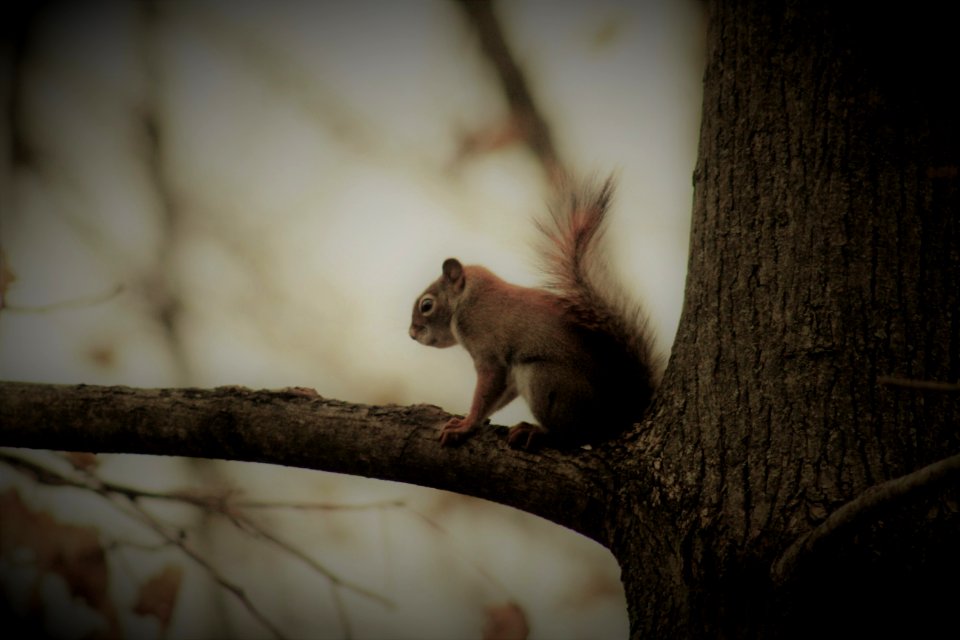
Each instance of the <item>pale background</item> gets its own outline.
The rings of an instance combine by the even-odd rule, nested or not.
[[[0,379],[44,382],[170,386],[313,387],[323,396],[364,403],[433,403],[460,414],[467,410],[475,378],[465,351],[428,349],[410,340],[406,333],[413,301],[449,256],[484,264],[511,281],[535,284],[531,217],[541,210],[548,192],[543,172],[526,147],[515,143],[463,153],[465,138],[495,130],[507,116],[506,101],[458,6],[449,1],[308,3],[223,1],[163,3],[89,2],[55,4],[37,16],[16,69],[11,44],[4,42],[4,102],[17,90],[13,117],[4,120],[4,159],[0,245],[14,279],[0,315]],[[515,600],[528,615],[532,638],[623,638],[627,632],[626,608],[615,561],[605,549],[565,529],[496,505],[410,486],[258,465],[113,456],[102,461],[101,476],[146,488],[234,487],[257,499],[360,503],[399,498],[405,506],[345,512],[255,514],[329,569],[392,600],[390,608],[331,585],[303,564],[259,546],[229,524],[184,507],[153,510],[197,534],[211,560],[232,576],[289,637],[341,637],[347,634],[334,602],[341,597],[354,638],[480,638],[485,606]],[[698,2],[652,0],[643,2],[506,2],[496,5],[504,30],[565,160],[583,174],[620,174],[609,238],[616,270],[646,305],[663,355],[669,351],[682,300],[700,100],[703,26]],[[124,542],[156,540],[94,495],[35,487],[7,467],[0,467],[0,492],[16,485],[25,501],[63,521],[97,525],[105,539],[122,543],[110,554],[111,590],[130,637],[263,637],[268,633],[198,568],[174,549],[144,551]],[[153,620],[129,612],[138,585],[169,562],[183,566],[186,577],[166,636]],[[82,637],[101,622],[50,576],[44,591],[50,608],[70,609],[70,625],[50,623],[61,637]],[[15,601],[26,570],[0,558],[5,597]],[[493,418],[507,425],[526,415],[518,401]],[[160,147],[152,146],[144,121],[155,120]]]

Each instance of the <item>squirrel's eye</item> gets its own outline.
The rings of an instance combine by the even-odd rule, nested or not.
[[[427,315],[433,310],[434,306],[434,299],[426,295],[420,302],[419,309],[422,314]]]

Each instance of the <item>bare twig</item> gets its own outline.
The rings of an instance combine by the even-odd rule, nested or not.
[[[344,637],[348,640],[353,637],[352,629],[349,618],[346,614],[345,605],[340,590],[336,584],[331,582],[330,584],[331,592],[331,597],[333,601],[342,625],[344,632]]]
[[[109,291],[77,297],[41,305],[23,305],[7,304],[2,308],[7,311],[25,313],[43,313],[72,308],[80,308],[92,306],[106,302],[114,298],[124,291],[125,287],[122,283],[115,286]]]
[[[167,133],[162,111],[163,79],[159,71],[159,4],[154,1],[142,4],[143,38],[142,61],[147,90],[141,112],[141,125],[146,144],[144,161],[151,188],[159,205],[161,236],[153,271],[147,274],[143,283],[145,297],[149,304],[152,317],[161,328],[169,352],[173,357],[177,376],[181,383],[189,382],[192,375],[191,363],[183,339],[182,325],[183,309],[183,294],[176,282],[176,266],[174,259],[182,236],[183,216],[183,203],[178,196],[170,174]]]
[[[101,538],[104,550],[109,552],[118,549],[128,548],[140,551],[155,552],[163,550],[173,546],[170,542],[165,540],[161,542],[152,544],[106,536],[101,532]]]
[[[960,382],[952,383],[905,378],[894,376],[879,376],[877,379],[878,384],[889,386],[893,386],[913,389],[934,391],[953,392],[960,391]]]
[[[487,0],[456,0],[478,36],[481,48],[497,72],[502,91],[508,102],[512,117],[522,131],[527,145],[537,158],[551,181],[558,181],[564,175],[564,165],[557,151],[550,128],[536,103],[526,78],[511,52],[491,2]]]
[[[188,545],[182,536],[168,532],[165,527],[136,502],[138,497],[127,491],[116,491],[111,489],[109,485],[89,473],[85,473],[87,480],[80,480],[72,478],[30,461],[4,452],[0,452],[0,460],[21,472],[29,475],[39,482],[55,486],[67,486],[92,491],[110,502],[120,511],[139,521],[156,533],[168,544],[177,546],[182,552],[202,567],[217,584],[235,596],[254,618],[270,631],[274,637],[282,639],[286,636],[259,610],[246,594],[242,587],[227,578],[201,554]],[[127,500],[123,505],[116,503],[119,498]]]
[[[152,529],[169,543],[177,546],[189,557],[202,567],[218,585],[234,595],[253,617],[272,633],[274,637],[282,639],[286,636],[259,610],[249,598],[241,587],[227,578],[201,554],[188,545],[180,536],[167,532],[161,523],[154,518],[140,505],[134,501],[127,498],[130,505],[141,521]],[[117,500],[117,495],[108,492],[104,494],[112,501]]]
[[[346,609],[340,594],[340,589],[348,589],[356,593],[377,601],[387,607],[394,607],[392,601],[374,592],[345,580],[322,565],[302,551],[268,531],[251,519],[241,514],[234,514],[239,526],[252,535],[266,541],[299,560],[327,578],[331,586],[331,593],[335,608],[346,638],[351,637],[351,627]]]
[[[253,534],[279,548],[300,560],[324,576],[334,585],[340,588],[344,588],[378,602],[387,607],[394,607],[393,601],[381,595],[346,580],[334,573],[300,550],[279,538],[248,517],[242,514],[233,514],[242,526]]]
[[[284,503],[231,501],[228,495],[204,495],[185,492],[158,492],[139,489],[107,481],[87,472],[88,482],[73,479],[21,457],[0,450],[0,461],[30,476],[40,483],[56,486],[68,486],[81,489],[94,490],[103,495],[119,495],[133,502],[142,499],[149,499],[178,502],[216,513],[232,520],[238,527],[256,537],[266,541],[306,564],[322,575],[337,587],[347,589],[390,608],[394,604],[387,598],[341,577],[325,567],[299,549],[280,539],[238,510],[250,506],[280,508],[289,507],[300,509],[319,508],[332,511],[337,506],[324,503]],[[397,500],[363,505],[342,505],[344,509],[357,508],[381,508],[404,505],[402,501]]]
[[[502,581],[489,571],[470,554],[464,552],[457,544],[457,539],[440,523],[423,512],[408,508],[409,513],[413,514],[422,524],[426,524],[438,534],[444,536],[456,556],[474,570],[497,590],[504,594],[506,598],[511,600],[516,598]]]
[[[281,509],[311,511],[357,511],[405,507],[408,503],[401,499],[391,500],[373,501],[364,503],[342,504],[318,502],[293,502],[236,500],[231,503],[234,507],[244,509]]]
[[[933,463],[913,472],[871,487],[835,511],[822,523],[796,540],[771,566],[771,575],[775,584],[783,584],[793,572],[800,558],[813,552],[826,540],[852,524],[863,521],[866,517],[880,507],[887,506],[922,489],[930,489],[946,479],[956,476],[960,471],[960,453]]]

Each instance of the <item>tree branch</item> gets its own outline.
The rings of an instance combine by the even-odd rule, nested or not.
[[[878,376],[877,380],[878,384],[912,389],[936,391],[949,392],[956,392],[960,391],[960,382],[954,383],[942,382],[926,380],[919,380],[894,376]]]
[[[403,482],[452,491],[506,504],[551,520],[605,544],[609,538],[605,523],[613,491],[613,476],[601,452],[543,450],[535,454],[510,449],[492,428],[484,428],[458,448],[440,448],[437,430],[450,416],[434,405],[401,406],[370,406],[325,399],[305,390],[256,391],[240,387],[205,389],[157,389],[0,382],[0,446],[99,452],[168,455],[250,461],[322,470]]]
[[[930,489],[947,479],[955,477],[960,471],[960,453],[928,465],[911,473],[873,486],[835,511],[822,523],[796,540],[771,566],[771,575],[775,584],[782,584],[786,582],[803,556],[814,552],[824,541],[850,525],[861,521],[879,508],[911,495],[922,489]]]
[[[23,458],[0,452],[0,462],[4,463],[42,483],[52,486],[70,487],[93,492],[107,501],[125,515],[141,523],[163,539],[166,545],[176,546],[188,557],[198,564],[209,575],[211,579],[236,598],[247,611],[276,638],[283,640],[285,637],[278,627],[251,601],[241,586],[230,580],[205,557],[186,542],[183,535],[171,534],[165,525],[152,516],[137,500],[143,497],[157,498],[158,496],[103,481],[86,473],[86,480],[77,480]],[[125,498],[125,504],[120,504],[117,498]]]
[[[112,495],[120,495],[134,504],[143,499],[177,502],[190,505],[227,518],[239,529],[254,537],[268,542],[309,566],[324,577],[336,588],[344,588],[391,608],[394,604],[382,595],[343,578],[290,544],[280,539],[244,513],[243,509],[269,507],[288,507],[282,503],[252,502],[235,501],[224,495],[184,493],[167,493],[143,490],[104,480],[85,471],[86,480],[82,481],[70,478],[29,460],[0,451],[0,463],[4,463],[42,483],[53,486],[64,486],[93,491],[108,499]],[[401,501],[381,502],[379,506],[400,506]],[[317,507],[308,503],[292,505],[300,509]],[[335,505],[322,505],[323,510],[332,510]],[[348,509],[352,505],[343,505]]]
[[[525,76],[511,52],[490,0],[458,0],[459,5],[476,33],[482,50],[495,69],[512,115],[525,136],[527,145],[539,161],[550,179],[555,181],[564,174],[564,165],[556,149],[550,128],[537,105]]]
[[[140,505],[130,500],[130,507],[134,515],[161,537],[169,544],[177,546],[184,553],[204,569],[213,580],[237,599],[251,615],[256,620],[271,633],[271,635],[279,640],[284,640],[285,636],[276,624],[263,613],[248,596],[242,586],[230,580],[205,557],[179,536],[168,531],[161,522],[156,519]],[[107,492],[103,496],[112,501],[117,500],[117,495]]]

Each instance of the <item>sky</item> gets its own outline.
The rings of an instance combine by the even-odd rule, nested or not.
[[[433,403],[457,414],[468,410],[474,379],[470,357],[460,349],[432,350],[409,340],[407,329],[414,300],[450,256],[486,266],[508,280],[533,286],[538,278],[530,243],[549,192],[545,174],[534,155],[508,132],[508,103],[464,16],[455,2],[94,2],[49,4],[23,30],[22,50],[5,43],[7,105],[0,248],[12,276],[0,315],[0,377],[10,380],[143,386],[313,387],[323,396],[364,403]],[[506,508],[402,485],[253,465],[111,456],[100,463],[102,476],[162,488],[199,484],[229,487],[271,500],[323,500],[347,503],[402,499],[406,506],[321,515],[275,513],[259,516],[321,561],[394,601],[392,608],[335,588],[288,557],[260,556],[230,523],[204,521],[188,509],[169,509],[166,517],[203,532],[211,557],[229,567],[292,636],[344,637],[340,598],[354,637],[479,637],[486,605],[514,599],[527,611],[533,638],[624,637],[627,614],[611,554],[575,534]],[[619,176],[608,238],[612,266],[649,313],[661,354],[668,354],[682,303],[700,104],[703,26],[698,2],[645,1],[497,3],[504,34],[565,161],[578,175]],[[158,567],[179,562],[186,577],[167,637],[182,637],[227,624],[236,637],[261,637],[264,631],[201,570],[172,550],[149,553],[127,547],[111,555],[111,587],[120,603]],[[0,492],[13,487],[59,519],[96,525],[105,537],[142,539],[150,536],[88,494],[32,487],[14,472],[0,466]],[[157,627],[120,605],[124,627],[159,637]],[[518,400],[492,418],[507,425],[530,415]]]

